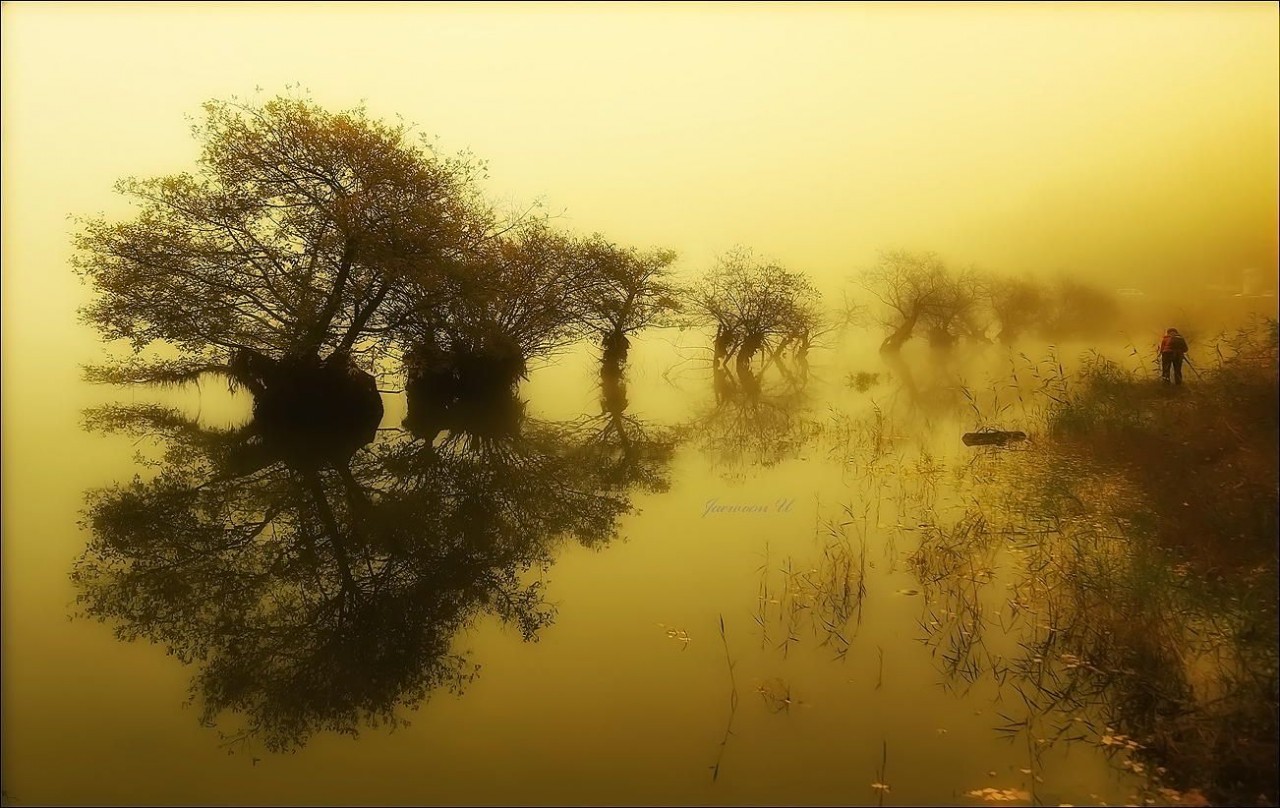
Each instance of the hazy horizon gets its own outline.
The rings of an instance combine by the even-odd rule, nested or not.
[[[828,290],[886,249],[934,250],[956,266],[976,265],[1006,273],[1063,271],[1113,288],[1236,283],[1248,267],[1270,275],[1277,262],[1277,8],[1272,4],[1148,6],[824,5],[709,6],[441,5],[422,6],[16,5],[4,7],[5,289],[28,312],[28,295],[82,296],[66,265],[71,227],[64,217],[125,209],[111,188],[116,179],[191,170],[198,152],[188,122],[210,98],[271,96],[298,84],[322,105],[338,109],[364,102],[378,117],[402,116],[450,152],[468,149],[490,165],[489,193],[521,204],[540,198],[567,230],[602,233],[620,243],[676,249],[682,274],[699,273],[714,255],[740,243],[811,275]]]

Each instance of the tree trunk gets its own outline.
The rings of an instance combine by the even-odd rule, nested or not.
[[[313,356],[276,360],[248,351],[238,353],[232,363],[236,376],[253,394],[254,427],[275,454],[289,463],[301,466],[326,465],[348,459],[355,450],[371,441],[384,412],[374,377],[351,366],[347,355],[334,355],[324,362]]]
[[[881,343],[880,352],[898,352],[911,337],[920,315],[919,309],[915,309],[909,317],[901,324]]]

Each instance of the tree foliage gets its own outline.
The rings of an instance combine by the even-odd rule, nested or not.
[[[736,355],[740,363],[749,362],[758,351],[768,346],[811,340],[813,330],[820,321],[817,308],[819,294],[810,280],[802,273],[789,270],[775,263],[756,258],[750,250],[738,248],[719,257],[713,269],[687,291],[689,309],[717,328],[715,353],[717,361]]]
[[[606,364],[618,364],[624,360],[629,346],[628,336],[646,327],[671,324],[674,313],[680,309],[677,290],[670,277],[669,267],[676,260],[676,252],[663,249],[641,250],[621,247],[596,234],[580,242],[579,251],[582,259],[591,269],[596,281],[589,292],[584,311],[587,327],[600,341]]]
[[[248,352],[276,362],[293,356],[323,359],[367,347],[386,330],[387,299],[395,286],[437,271],[483,237],[485,217],[477,217],[473,183],[478,167],[465,158],[443,158],[409,141],[407,127],[373,120],[361,109],[331,113],[304,99],[278,98],[259,104],[213,101],[204,105],[204,120],[192,128],[202,147],[196,171],[158,178],[122,180],[117,188],[139,208],[134,219],[116,223],[101,217],[82,220],[75,265],[98,293],[82,315],[108,339],[127,339],[136,352],[159,342],[177,345],[194,366],[229,365],[234,354]]]

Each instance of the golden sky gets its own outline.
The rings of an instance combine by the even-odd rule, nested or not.
[[[449,150],[470,149],[489,162],[493,195],[514,200],[543,199],[569,229],[602,232],[625,244],[676,248],[682,271],[697,272],[717,253],[739,243],[813,274],[829,289],[885,248],[933,249],[949,260],[1008,272],[1066,270],[1117,286],[1154,285],[1162,276],[1216,282],[1251,266],[1273,273],[1277,258],[1277,4],[793,4],[584,5],[574,4],[16,4],[3,6],[4,244],[5,319],[58,316],[83,294],[67,267],[69,215],[121,209],[110,187],[120,177],[190,169],[197,151],[186,121],[206,99],[273,94],[300,83],[323,105],[346,106],[364,100],[378,116],[403,115]]]

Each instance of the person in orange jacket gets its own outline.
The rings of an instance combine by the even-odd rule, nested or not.
[[[1169,328],[1160,341],[1159,350],[1162,378],[1165,383],[1170,382],[1170,372],[1172,369],[1174,384],[1182,385],[1182,364],[1188,349],[1187,341],[1181,336],[1176,328]]]

